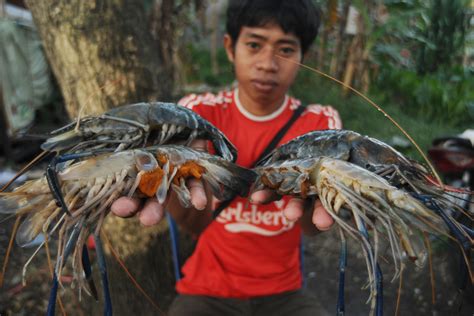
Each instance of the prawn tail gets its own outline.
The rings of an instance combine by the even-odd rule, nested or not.
[[[223,136],[218,135],[221,137],[219,137],[215,140],[213,142],[217,151],[221,157],[228,161],[235,162],[235,161],[237,157],[237,151],[234,146],[226,137],[222,135]]]
[[[236,195],[245,196],[249,193],[249,189],[256,177],[256,173],[252,170],[246,169],[222,159],[211,159],[207,162],[203,162],[203,166],[208,171],[203,174],[203,178],[210,184],[212,190],[216,197],[223,200],[227,200],[232,198]]]
[[[35,195],[7,193],[0,193],[0,214],[10,215],[13,214],[24,214],[37,209],[41,205],[47,205],[50,200],[50,195],[46,194]]]

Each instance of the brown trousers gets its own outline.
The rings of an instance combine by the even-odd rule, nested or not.
[[[292,291],[275,295],[248,299],[222,298],[205,296],[189,295],[178,295],[173,302],[170,308],[168,315],[173,316],[213,316],[220,315],[233,316],[231,315],[246,316],[258,316],[270,315],[275,316],[282,315],[300,316],[319,315],[318,310],[315,302],[315,298],[300,291]]]

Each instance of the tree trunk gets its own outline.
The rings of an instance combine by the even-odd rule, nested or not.
[[[210,50],[211,66],[212,74],[216,77],[219,73],[218,57],[219,39],[219,19],[221,11],[219,5],[218,7],[216,1],[211,2],[212,6],[211,6],[209,26],[210,40]]]
[[[351,4],[351,0],[346,0],[343,5],[343,8],[341,16],[339,20],[338,29],[336,33],[335,43],[335,47],[334,52],[331,59],[329,73],[336,78],[340,79],[340,69],[342,68],[341,63],[342,65],[344,50],[342,49],[343,45],[343,42],[345,38],[345,30],[349,8]]]
[[[76,117],[81,109],[84,114],[100,113],[111,107],[133,102],[144,101],[159,97],[165,98],[170,96],[158,83],[171,81],[161,77],[161,62],[150,33],[147,28],[147,20],[144,7],[140,2],[129,0],[89,1],[68,1],[62,0],[36,1],[28,0],[27,4],[31,11],[44,44],[45,50],[66,102],[67,111],[71,117]]]
[[[318,49],[317,58],[317,68],[321,70],[321,71],[325,71],[326,61],[325,63],[327,44],[327,40],[329,31],[325,26],[324,28],[321,35]]]
[[[162,67],[161,74],[164,76],[161,78],[168,78],[172,80],[164,80],[160,82],[163,89],[173,95],[173,83],[176,78],[176,64],[174,60],[176,53],[178,40],[176,40],[177,28],[175,14],[175,0],[168,0],[166,1],[155,1],[152,19],[151,20],[151,33],[157,44],[156,56],[160,56]]]
[[[348,95],[347,94],[350,90],[345,86],[352,86],[352,83],[356,69],[358,51],[358,47],[360,44],[360,37],[359,35],[355,35],[352,39],[351,44],[349,49],[349,53],[347,59],[347,63],[345,68],[343,77],[343,81],[345,85],[343,88],[344,95]]]
[[[81,115],[98,114],[112,107],[130,103],[160,99],[165,101],[171,98],[173,87],[173,68],[169,66],[174,45],[167,43],[176,31],[164,20],[159,27],[159,37],[155,42],[149,28],[149,21],[143,2],[130,0],[77,1],[57,0],[46,0],[40,1],[26,0],[43,41],[46,54],[64,96],[67,110],[71,118]],[[134,277],[160,309],[165,311],[174,294],[174,277],[171,263],[170,244],[166,227],[160,230],[155,227],[145,230],[135,218],[126,220],[109,215],[103,229],[106,235]],[[110,250],[104,240],[104,247],[108,254],[107,260],[114,315],[138,315],[159,314],[132,283],[120,266],[110,254]],[[174,0],[161,0],[162,6],[168,8],[174,4]],[[100,304],[94,304],[91,314],[100,314]],[[183,247],[191,248],[192,242],[187,238]],[[100,286],[100,279],[96,275],[95,282]],[[157,42],[160,38],[162,46],[160,51]],[[99,270],[95,263],[95,274]],[[73,315],[76,311],[65,311]]]
[[[332,45],[332,34],[334,31],[334,27],[339,17],[338,14],[338,0],[329,0],[326,4],[325,12],[322,19],[322,32],[320,36],[320,40],[318,50],[318,54],[317,67],[323,71],[327,71],[329,64],[328,60],[331,53],[334,47]]]

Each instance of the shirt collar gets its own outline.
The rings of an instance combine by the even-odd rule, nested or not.
[[[277,110],[272,113],[268,114],[269,115],[259,116],[255,115],[246,110],[242,105],[240,101],[238,92],[238,88],[235,88],[234,93],[234,97],[235,103],[237,107],[241,114],[245,116],[247,118],[253,121],[260,122],[269,121],[275,118],[281,114],[285,109],[287,105],[288,101],[288,97],[286,94],[282,103]]]

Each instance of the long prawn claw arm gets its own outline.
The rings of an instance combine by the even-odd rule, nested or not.
[[[48,184],[48,185],[53,196],[55,199],[57,207],[61,207],[62,211],[70,216],[71,216],[71,214],[64,199],[60,186],[57,174],[55,161],[57,160],[53,158],[53,164],[48,165],[47,169],[46,170],[46,176]]]
[[[105,301],[104,306],[104,316],[112,316],[112,305],[109,288],[107,272],[106,266],[105,255],[103,249],[102,243],[99,235],[94,234],[94,239],[96,247],[98,263],[102,282],[104,301]]]
[[[83,247],[82,262],[82,264],[85,276],[86,279],[89,285],[89,289],[90,289],[92,295],[97,302],[98,300],[98,295],[96,286],[92,277],[92,273],[90,261],[88,252],[87,247],[85,244]]]
[[[336,308],[336,315],[341,316],[345,314],[345,300],[344,296],[345,280],[345,271],[347,264],[347,243],[343,233],[342,229],[339,229],[341,237],[341,246],[339,262],[339,281],[338,296]]]
[[[65,263],[73,249],[78,239],[81,229],[83,225],[83,221],[81,221],[75,225],[71,233],[68,241],[66,244],[64,252],[63,252],[61,260],[58,260],[53,276],[52,286],[48,303],[48,306],[46,316],[55,316],[55,309],[56,305],[57,293],[59,283],[58,278],[58,274],[60,275],[61,270],[64,263]]]

